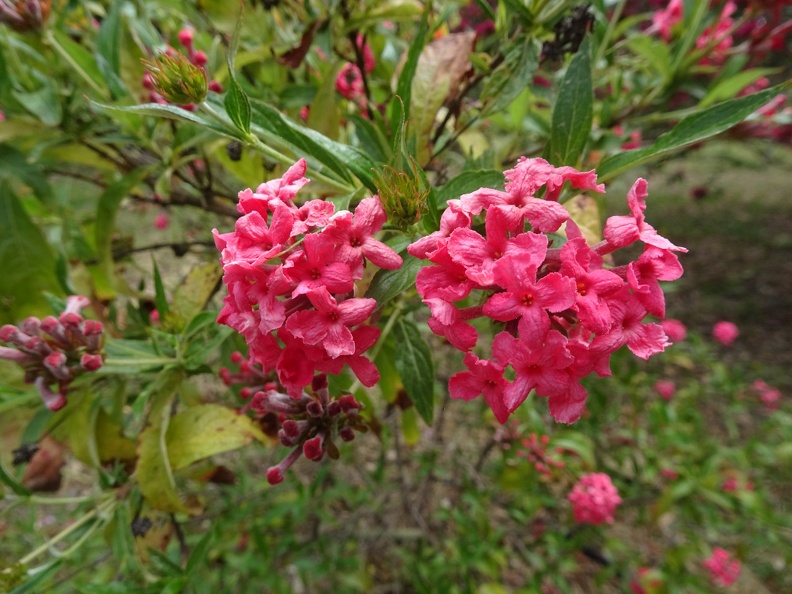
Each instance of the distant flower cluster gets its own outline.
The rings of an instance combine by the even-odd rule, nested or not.
[[[40,319],[29,316],[20,326],[6,325],[0,328],[0,340],[10,346],[0,346],[0,358],[17,363],[25,370],[25,382],[36,386],[46,406],[54,412],[66,405],[68,387],[75,378],[84,373],[98,370],[103,364],[103,326],[99,321],[83,319],[79,312],[90,303],[84,296],[73,296],[68,298],[66,308],[57,318],[50,316]]]
[[[612,523],[614,519],[613,515],[615,510],[622,502],[617,490],[608,475],[603,473],[592,473],[582,476],[568,497],[573,507],[574,520],[579,523],[598,525],[605,523]]]
[[[505,191],[483,188],[449,201],[437,231],[409,245],[409,253],[434,264],[420,269],[415,283],[432,315],[428,322],[431,330],[465,353],[466,370],[450,378],[450,396],[468,401],[482,394],[501,424],[523,403],[531,391],[549,399],[550,412],[557,422],[572,423],[580,417],[587,395],[579,380],[593,372],[601,376],[610,375],[609,356],[624,344],[641,359],[662,351],[670,344],[661,325],[645,322],[647,316],[665,317],[664,295],[658,281],[678,280],[683,271],[675,252],[686,251],[659,235],[644,219],[648,184],[640,178],[627,194],[631,215],[610,217],[605,225],[603,242],[591,247],[564,207],[557,202],[565,181],[577,189],[604,192],[604,185],[597,185],[595,171],[580,172],[570,167],[555,168],[543,159],[520,159],[514,168],[505,172]],[[483,316],[504,324],[504,330],[494,337],[491,359],[481,359],[472,352],[479,335],[469,321]],[[608,270],[602,257],[638,241],[644,244],[643,253],[632,263]],[[567,241],[562,247],[554,248],[548,234],[557,232],[565,222]],[[513,382],[506,378],[508,366],[515,372]],[[483,230],[475,223],[480,214],[484,219]]]

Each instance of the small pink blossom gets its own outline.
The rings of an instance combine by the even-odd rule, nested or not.
[[[669,480],[675,480],[680,477],[678,472],[670,468],[662,468],[660,471],[660,475]]]
[[[661,396],[664,400],[669,401],[672,399],[676,391],[676,387],[675,383],[671,380],[659,380],[654,384],[653,388],[656,393]]]
[[[687,335],[687,328],[682,322],[676,319],[668,318],[661,321],[661,325],[669,340],[673,343],[681,342],[685,340]]]
[[[720,321],[714,325],[712,332],[713,337],[724,346],[728,347],[735,341],[739,334],[739,329],[734,323],[726,321]]]
[[[683,0],[671,0],[664,10],[659,10],[654,13],[652,18],[653,28],[658,31],[665,41],[671,40],[671,29],[682,20],[683,12]]]
[[[169,224],[169,216],[165,213],[161,213],[156,216],[154,220],[154,227],[160,230],[164,230],[168,228]]]
[[[572,503],[575,522],[596,525],[614,522],[614,511],[622,502],[617,490],[608,475],[604,473],[592,473],[582,476],[568,496],[568,500]]]
[[[703,562],[703,566],[709,573],[710,579],[713,584],[720,587],[727,587],[736,582],[739,577],[741,570],[741,565],[740,561],[736,559],[727,551],[717,546],[713,551],[711,556]]]

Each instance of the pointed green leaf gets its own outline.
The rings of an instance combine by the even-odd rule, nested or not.
[[[604,182],[633,167],[656,160],[667,154],[725,131],[741,122],[790,86],[792,82],[787,82],[752,95],[729,100],[683,118],[673,129],[661,135],[652,146],[615,155],[602,162],[597,168],[599,180]]]
[[[413,402],[417,411],[426,423],[431,425],[433,416],[434,398],[434,366],[429,346],[421,335],[417,326],[412,322],[400,317],[393,329],[395,341],[398,346],[396,350],[395,364],[404,385],[405,390]]]
[[[414,285],[416,276],[421,267],[425,264],[423,261],[410,255],[406,251],[401,253],[403,260],[403,264],[399,269],[393,270],[379,270],[375,275],[366,293],[365,297],[375,299],[381,308],[387,301],[392,299],[408,288]]]
[[[13,323],[29,315],[36,315],[48,310],[47,302],[42,293],[48,291],[57,294],[62,294],[55,274],[55,259],[42,232],[30,218],[19,200],[11,191],[7,183],[0,181],[0,261],[4,263],[3,272],[0,276],[0,294],[3,298],[0,302],[0,323]]]
[[[235,78],[231,77],[228,84],[228,88],[224,100],[224,106],[229,117],[238,129],[246,134],[250,133],[251,113],[251,109],[249,99]]]
[[[550,137],[546,153],[548,161],[556,167],[568,165],[573,166],[577,164],[590,135],[593,118],[593,91],[590,37],[587,37],[573,58],[561,83],[556,103],[553,110]]]

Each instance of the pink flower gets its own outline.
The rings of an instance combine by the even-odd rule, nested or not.
[[[657,394],[659,394],[664,400],[669,401],[672,399],[676,391],[676,387],[675,383],[671,380],[659,380],[654,384],[653,388]]]
[[[482,360],[472,353],[466,353],[464,362],[469,371],[459,373],[453,376],[449,383],[450,397],[469,401],[482,394],[495,415],[496,419],[502,424],[506,422],[510,413],[504,401],[504,389],[507,383],[503,376],[504,366],[489,360]]]
[[[710,579],[714,585],[722,587],[727,587],[736,582],[739,577],[741,569],[741,565],[740,561],[736,559],[727,551],[717,546],[713,551],[711,556],[703,562],[703,566],[709,573]]]
[[[392,270],[398,269],[402,264],[402,258],[392,249],[372,236],[380,231],[387,219],[387,215],[378,196],[374,196],[361,201],[356,208],[354,213],[338,213],[333,217],[324,233],[336,243],[336,254],[339,260],[348,264],[353,271],[356,278],[362,278],[364,258],[381,268]]]
[[[683,12],[683,0],[671,0],[665,9],[654,12],[652,19],[653,29],[658,31],[665,41],[671,40],[671,28],[682,20]]]
[[[660,470],[660,474],[665,478],[669,480],[676,480],[679,476],[678,472],[670,468],[664,468]]]
[[[714,325],[712,332],[713,337],[724,346],[730,346],[735,341],[739,334],[739,329],[734,323],[726,321],[720,321]]]
[[[669,318],[661,321],[661,325],[668,338],[672,343],[676,343],[684,341],[687,335],[687,328],[680,320]]]
[[[613,515],[616,507],[622,503],[617,490],[608,475],[603,473],[593,473],[582,476],[568,496],[568,500],[572,503],[575,522],[596,525],[607,523],[612,523],[614,519]]]
[[[334,358],[344,355],[354,355],[356,350],[354,339],[349,327],[361,324],[369,317],[378,304],[374,299],[362,298],[352,298],[338,304],[323,285],[307,292],[308,298],[316,310],[299,311],[291,315],[286,322],[286,327],[293,335],[302,339],[309,345],[322,345],[330,357]]]
[[[160,213],[155,217],[154,224],[155,227],[160,230],[164,230],[168,228],[169,224],[169,216],[165,213]]]
[[[337,76],[336,81],[336,89],[340,95],[347,99],[355,101],[362,100],[365,96],[365,89],[361,72],[357,65],[350,63],[346,63]]]
[[[752,384],[752,388],[757,392],[767,411],[771,412],[779,409],[780,405],[781,393],[778,389],[772,387],[762,380],[755,380]]]

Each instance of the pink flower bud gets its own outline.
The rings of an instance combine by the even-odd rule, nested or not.
[[[191,30],[186,28],[179,31],[178,36],[179,43],[189,50],[192,47],[193,41],[193,35]]]
[[[48,355],[43,359],[43,363],[46,369],[57,379],[61,381],[66,381],[72,378],[70,371],[66,365],[66,355],[59,351],[54,351]]]
[[[41,323],[40,319],[31,316],[24,320],[21,326],[22,331],[27,334],[32,336],[40,334],[41,327]]]
[[[279,466],[274,466],[269,468],[266,472],[266,477],[269,484],[273,485],[281,483],[284,479],[283,472]]]
[[[307,459],[314,461],[318,461],[322,459],[324,453],[323,446],[323,436],[318,435],[306,441],[303,445],[303,452]]]
[[[192,61],[196,66],[203,67],[205,66],[208,60],[206,53],[202,51],[196,51],[192,57]]]
[[[4,347],[0,346],[0,359],[9,361],[23,365],[35,361],[32,357],[16,349]]]
[[[63,313],[78,313],[84,308],[90,305],[90,300],[84,296],[76,295],[67,297],[66,302],[66,308]]]
[[[341,439],[346,442],[350,442],[350,441],[354,440],[355,436],[354,430],[350,427],[344,427],[339,430],[338,434]]]
[[[730,346],[735,341],[739,334],[739,329],[734,323],[726,321],[721,321],[716,323],[712,332],[714,338],[724,346]]]
[[[101,355],[95,354],[94,355],[88,354],[84,354],[81,359],[81,367],[87,371],[95,371],[101,368],[103,364],[103,361]]]
[[[321,403],[315,400],[311,400],[306,407],[306,410],[310,416],[315,417],[321,417],[324,413],[324,409],[321,404]]]
[[[66,328],[71,329],[75,329],[79,327],[84,320],[80,314],[66,311],[60,315],[58,319],[62,325]]]
[[[348,413],[352,411],[356,411],[360,409],[360,405],[352,395],[348,394],[337,400],[343,412]]]
[[[223,92],[223,88],[222,85],[217,81],[213,80],[209,83],[208,87],[209,91],[211,91],[219,94]]]
[[[164,213],[160,213],[155,217],[154,221],[154,225],[156,229],[163,230],[167,229],[169,225],[169,219],[168,215]]]

